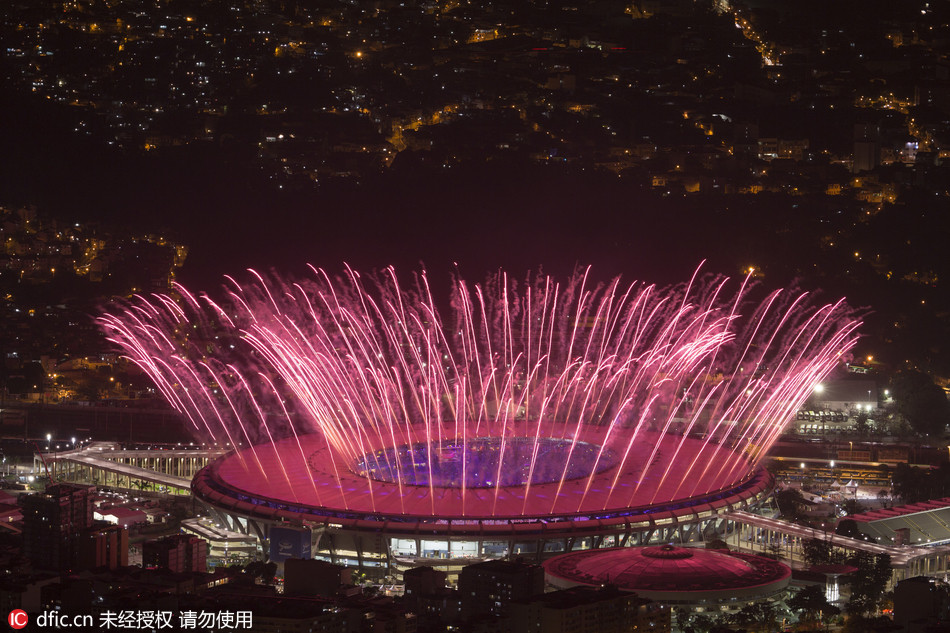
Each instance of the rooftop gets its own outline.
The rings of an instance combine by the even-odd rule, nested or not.
[[[787,585],[792,573],[787,566],[764,557],[721,550],[711,550],[664,545],[659,547],[617,548],[569,553],[549,560],[544,565],[548,575],[574,584],[595,586],[609,583],[649,598],[651,592],[664,592],[713,594],[719,592],[729,593],[737,589],[764,587],[767,594],[775,583]]]

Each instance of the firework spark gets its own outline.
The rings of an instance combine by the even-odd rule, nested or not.
[[[648,485],[651,502],[709,493],[724,481],[737,481],[751,473],[812,390],[854,346],[858,324],[842,301],[816,305],[807,294],[778,290],[753,303],[749,280],[699,279],[667,290],[636,282],[593,283],[585,270],[562,282],[538,273],[518,282],[503,272],[475,286],[457,278],[444,307],[434,296],[425,271],[403,284],[392,269],[368,277],[350,269],[336,278],[314,268],[309,279],[293,282],[252,272],[250,284],[230,279],[225,298],[216,300],[176,287],[174,295],[137,296],[119,311],[98,319],[108,338],[148,375],[165,398],[207,440],[252,448],[239,452],[244,468],[265,478],[290,478],[294,465],[309,458],[299,438],[317,435],[326,446],[330,473],[364,478],[373,509],[378,481],[397,485],[400,494],[428,487],[431,514],[437,514],[436,491],[447,488],[459,491],[463,516],[468,495],[498,497],[503,489],[521,488],[522,512],[527,512],[533,485],[557,483],[552,506],[569,485],[579,511],[591,494],[602,508],[624,506]],[[277,446],[282,447],[276,472],[262,467],[255,446]],[[593,477],[614,474],[610,491],[591,492]],[[636,473],[635,486],[616,486],[621,473]]]

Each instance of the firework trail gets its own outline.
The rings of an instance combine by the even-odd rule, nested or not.
[[[425,270],[403,283],[392,269],[368,276],[349,268],[335,277],[315,268],[306,280],[289,281],[251,271],[248,284],[229,278],[223,298],[213,299],[176,286],[172,295],[136,296],[116,312],[100,316],[99,326],[205,440],[251,448],[240,452],[245,468],[267,478],[289,478],[286,461],[306,460],[299,437],[318,435],[329,449],[331,472],[365,478],[371,496],[377,481],[429,489],[435,515],[436,488],[460,488],[463,500],[470,493],[522,486],[526,508],[532,486],[557,482],[555,500],[570,484],[581,508],[595,474],[637,472],[637,485],[606,496],[603,507],[632,502],[642,482],[655,481],[653,503],[660,488],[685,497],[712,492],[710,482],[737,481],[749,475],[817,384],[845,358],[855,343],[858,324],[843,301],[817,305],[808,294],[780,289],[755,302],[749,279],[701,278],[698,270],[688,284],[664,289],[638,282],[595,283],[586,269],[563,281],[535,273],[519,281],[501,272],[479,285],[457,278],[444,305],[436,299]],[[279,456],[279,468],[266,473],[254,447],[268,445],[293,437],[297,454]],[[699,454],[684,449],[688,438],[703,440]],[[673,441],[654,441],[659,433]]]

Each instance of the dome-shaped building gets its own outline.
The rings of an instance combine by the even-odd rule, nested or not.
[[[611,584],[657,602],[706,610],[730,606],[740,607],[745,604],[777,595],[788,586],[791,576],[790,567],[769,558],[724,550],[712,550],[665,545],[656,547],[617,548],[574,552],[555,557],[543,563],[548,583],[561,588],[583,585],[596,586]]]

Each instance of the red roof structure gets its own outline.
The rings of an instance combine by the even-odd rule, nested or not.
[[[861,532],[872,537],[881,543],[932,544],[950,542],[950,497],[887,508],[882,508],[847,517],[856,521]]]
[[[765,557],[723,550],[712,550],[665,545],[656,547],[617,548],[574,552],[555,557],[543,563],[550,583],[562,587],[585,585],[597,586],[609,583],[629,591],[634,591],[642,597],[661,602],[694,603],[730,600],[734,598],[753,599],[770,595],[785,588],[791,577],[791,570],[783,564]]]

